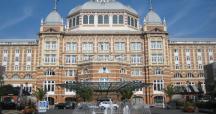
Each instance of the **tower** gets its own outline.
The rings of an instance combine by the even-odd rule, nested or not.
[[[55,99],[56,100],[61,101],[61,96],[57,96],[63,92],[64,91],[56,87],[56,84],[65,82],[62,79],[62,72],[61,72],[63,68],[62,65],[62,53],[63,55],[62,48],[62,43],[64,28],[64,23],[63,19],[59,13],[56,6],[57,2],[57,0],[55,0],[55,5],[53,9],[44,20],[42,18],[41,23],[41,24],[39,36],[39,44],[38,51],[40,52],[38,55],[39,60],[38,58],[37,74],[38,78],[36,84],[37,82],[37,87],[43,87],[44,90],[47,90],[47,98],[50,102],[50,104],[54,104]]]
[[[167,84],[171,83],[170,82],[169,73],[170,66],[169,65],[169,60],[168,39],[168,35],[165,18],[164,21],[163,21],[153,8],[151,4],[148,12],[144,19],[143,31],[144,35],[146,64],[146,78],[145,76],[146,83],[153,83],[153,86],[150,88],[145,90],[146,96],[145,96],[147,101],[146,102],[150,104],[155,103],[160,100],[162,104],[164,104],[166,97],[165,93],[163,92],[163,88],[165,88]]]

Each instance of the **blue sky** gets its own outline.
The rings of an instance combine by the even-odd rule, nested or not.
[[[153,0],[153,7],[156,12],[163,18],[165,17],[167,21],[169,34],[170,34],[170,38],[176,37],[181,38],[181,37],[200,38],[216,38],[216,29],[215,31],[216,23],[216,0]],[[41,19],[46,17],[53,8],[53,0],[0,0],[0,39],[11,38],[37,38],[37,33],[39,32],[40,22]],[[148,10],[149,6],[149,0],[118,0],[125,4],[130,6],[136,10],[137,10],[140,16],[141,23],[143,22],[143,18],[146,14]],[[76,6],[82,4],[89,0],[61,0],[58,4],[58,10],[65,19],[70,10]]]

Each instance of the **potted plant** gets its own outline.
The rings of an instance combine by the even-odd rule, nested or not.
[[[195,111],[195,107],[193,103],[188,101],[186,101],[184,105],[183,111],[186,112],[190,112],[191,113]]]

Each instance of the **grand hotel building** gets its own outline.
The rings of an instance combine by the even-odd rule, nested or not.
[[[157,103],[167,97],[163,91],[164,87],[171,83],[175,85],[185,85],[187,84],[196,85],[200,82],[204,85],[203,65],[214,62],[216,58],[216,41],[188,41],[180,40],[178,41],[170,40],[167,29],[166,20],[162,20],[155,10],[150,8],[148,12],[144,17],[144,21],[140,19],[137,11],[130,7],[123,4],[116,0],[90,0],[85,3],[72,9],[68,14],[65,21],[55,8],[51,11],[45,19],[41,21],[40,31],[37,39],[18,39],[14,40],[1,38],[0,43],[0,64],[6,68],[6,72],[4,75],[5,84],[10,84],[14,86],[22,86],[31,92],[38,87],[48,88],[48,93],[49,99],[55,102],[64,102],[66,98],[75,97],[75,92],[65,89],[59,88],[56,84],[68,83],[76,81],[91,81],[95,82],[124,81],[141,81],[154,84],[150,87],[135,91],[134,94],[142,96],[147,104],[153,104]]]

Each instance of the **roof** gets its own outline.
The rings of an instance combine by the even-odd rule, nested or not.
[[[62,23],[62,18],[58,12],[56,12],[58,11],[54,9],[53,11],[49,13],[50,14],[46,17],[45,22],[45,24],[52,25],[58,24]]]
[[[147,14],[144,19],[145,19],[144,22],[148,24],[162,24],[162,21],[159,15],[152,9],[151,8]]]
[[[126,6],[119,2],[115,0],[107,0],[103,2],[100,2],[100,0],[99,1],[97,0],[91,0],[87,2],[80,6],[78,6],[74,8],[70,11],[68,15],[70,16],[71,15],[77,12],[77,11],[84,10],[99,10],[97,11],[106,10],[126,10],[137,15],[138,15],[137,11],[132,8],[128,6]]]

